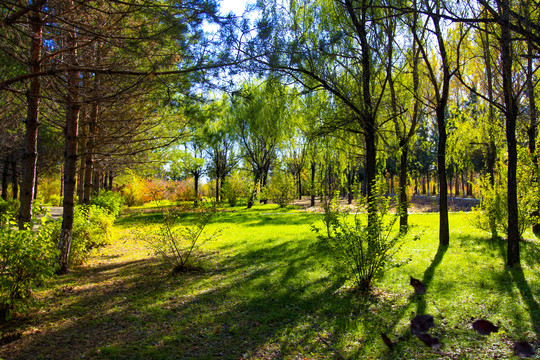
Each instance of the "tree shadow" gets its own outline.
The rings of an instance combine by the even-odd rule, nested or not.
[[[534,331],[538,337],[540,335],[540,306],[534,297],[533,292],[530,286],[525,277],[523,270],[520,268],[516,269],[512,269],[508,270],[513,281],[518,289],[523,300],[526,305]]]
[[[429,292],[429,286],[433,279],[435,272],[436,268],[439,266],[442,261],[444,256],[448,249],[448,246],[439,245],[437,252],[434,257],[429,267],[425,271],[422,278],[422,282]],[[424,314],[426,307],[426,303],[425,296],[419,296],[418,298],[416,315]]]
[[[309,344],[318,350],[317,333],[309,327],[317,317],[346,316],[348,299],[341,299],[338,304],[333,302],[334,293],[344,284],[342,279],[329,280],[326,276],[317,276],[306,282],[302,275],[306,268],[313,268],[313,259],[309,251],[299,251],[298,243],[273,241],[266,248],[249,250],[224,259],[218,265],[224,270],[199,274],[167,275],[166,270],[158,261],[133,261],[120,264],[101,265],[92,269],[82,269],[66,278],[43,299],[50,304],[50,310],[38,316],[26,319],[19,329],[42,329],[0,350],[0,358],[32,359],[41,357],[66,359],[91,358],[119,359],[152,358],[210,359],[215,358],[281,358],[284,354],[294,352],[298,344]]]

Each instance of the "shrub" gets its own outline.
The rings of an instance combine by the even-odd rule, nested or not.
[[[106,210],[110,214],[111,214],[116,218],[121,212],[122,208],[124,204],[124,199],[120,193],[104,190],[106,191],[101,191],[99,195],[95,197],[91,200],[91,204],[102,208]]]
[[[19,201],[15,199],[7,200],[0,199],[0,218],[1,216],[0,224],[4,224],[8,219],[12,219],[16,218],[19,212],[20,205]]]
[[[272,178],[269,184],[265,189],[263,197],[272,201],[279,205],[280,207],[284,207],[292,202],[295,196],[296,192],[296,188],[295,183],[293,177],[289,174],[279,173]]]
[[[105,208],[93,205],[88,206],[77,206],[75,211],[69,261],[69,265],[79,265],[85,262],[90,255],[93,249],[106,245],[112,235],[112,228],[115,220],[115,216],[109,213]],[[53,239],[59,239],[61,228],[61,221],[57,221],[54,228],[53,235]]]
[[[317,228],[313,227],[317,234],[318,241],[317,243],[320,248],[330,253],[332,260],[330,264],[330,271],[340,276],[345,276],[354,282],[356,287],[362,291],[369,291],[375,279],[382,275],[386,265],[390,262],[398,248],[397,244],[403,234],[392,229],[398,218],[398,214],[392,215],[387,222],[389,204],[389,199],[385,199],[377,190],[378,195],[375,197],[373,206],[377,208],[377,212],[373,217],[372,224],[365,224],[361,218],[366,218],[357,211],[353,216],[346,210],[339,209],[335,201],[325,206],[324,222],[325,228],[324,232]]]
[[[247,192],[247,186],[244,180],[240,176],[239,174],[234,174],[228,178],[224,183],[221,190],[222,196],[227,202],[229,206],[233,207],[237,205],[239,198],[246,196]]]
[[[507,191],[508,187],[507,178],[507,172],[508,170],[506,162],[502,160],[499,165],[500,181],[492,186],[487,176],[482,178],[479,184],[482,195],[480,205],[473,209],[473,226],[483,230],[491,232],[493,238],[498,237],[498,233],[508,235],[508,208]],[[521,238],[526,229],[538,223],[538,185],[533,179],[533,175],[536,171],[527,150],[521,147],[518,151],[518,161],[517,178],[518,186],[517,190],[518,196],[518,226],[520,238]]]
[[[54,275],[56,264],[57,249],[50,237],[52,229],[52,223],[42,223],[38,231],[33,231],[30,224],[24,230],[16,230],[16,223],[4,216],[0,230],[0,322],[9,319],[13,311],[23,310],[31,303],[32,283],[38,283]]]
[[[181,214],[188,210],[183,208],[169,209],[162,209],[164,216],[163,222],[156,231],[149,233],[136,232],[137,237],[145,240],[156,255],[160,256],[165,263],[172,267],[174,272],[184,272],[199,269],[203,253],[200,248],[208,241],[215,239],[219,235],[218,231],[208,235],[203,234],[205,227],[210,221],[215,212],[215,207],[209,209],[200,206],[195,213],[195,221],[194,225],[188,226],[180,226],[176,225]]]

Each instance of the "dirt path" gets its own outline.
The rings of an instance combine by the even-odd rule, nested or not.
[[[439,196],[413,195],[410,201],[410,212],[435,212],[439,211]],[[480,199],[456,197],[449,197],[448,199],[449,211],[471,211],[473,207],[480,205]],[[315,207],[311,207],[311,202],[309,197],[304,197],[300,200],[296,199],[293,204],[301,207],[307,211],[322,211],[322,203],[320,198],[316,199]],[[340,198],[340,204],[347,205],[347,198]],[[356,200],[353,204],[356,204]]]

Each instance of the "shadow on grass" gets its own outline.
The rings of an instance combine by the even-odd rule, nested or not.
[[[429,286],[433,279],[436,268],[441,264],[442,260],[448,249],[448,246],[439,245],[437,252],[434,257],[429,267],[425,271],[422,280],[423,283],[426,287],[429,292]],[[419,315],[424,314],[426,309],[426,302],[424,296],[420,296],[418,300],[416,314]]]
[[[265,248],[248,251],[224,259],[218,265],[223,270],[204,273],[173,276],[156,260],[144,260],[80,269],[61,279],[56,287],[43,299],[47,304],[48,312],[25,319],[19,329],[40,328],[39,331],[1,349],[0,358],[21,359],[52,358],[63,359],[130,359],[153,358],[198,359],[281,358],[283,354],[297,351],[298,344],[312,344],[313,351],[330,352],[318,344],[316,333],[311,327],[315,319],[323,313],[325,318],[349,311],[350,298],[344,297],[337,301],[328,301],[344,282],[338,279],[332,280],[319,276],[307,281],[300,273],[313,268],[310,251],[300,249],[292,242],[273,242]]]
[[[527,312],[529,313],[530,319],[533,329],[537,336],[540,336],[540,305],[536,300],[534,296],[530,286],[526,279],[522,269],[514,269],[508,270],[509,274],[514,282],[523,300],[527,307]]]

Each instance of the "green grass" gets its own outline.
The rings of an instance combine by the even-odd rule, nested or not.
[[[437,359],[443,357],[458,359],[512,358],[511,340],[536,341],[540,330],[538,243],[529,232],[522,246],[522,270],[507,270],[504,266],[505,242],[488,239],[488,235],[472,228],[467,213],[450,213],[450,247],[438,248],[438,214],[415,214],[410,216],[411,232],[419,235],[418,240],[407,239],[396,258],[397,267],[389,269],[377,283],[373,294],[368,297],[355,293],[345,279],[330,275],[323,264],[330,259],[314,248],[315,234],[310,230],[312,223],[322,226],[320,214],[300,211],[292,208],[280,209],[273,205],[259,205],[250,210],[235,208],[217,213],[206,231],[222,230],[221,238],[205,245],[207,253],[206,271],[174,275],[147,251],[143,243],[128,234],[131,228],[143,229],[161,221],[161,214],[140,212],[124,216],[116,225],[121,238],[96,255],[90,263],[57,280],[39,293],[43,307],[0,328],[3,334],[22,332],[22,338],[0,348],[0,358],[125,359],[334,359],[338,352],[347,359]],[[444,345],[440,354],[430,350],[410,334],[409,325],[411,318],[420,313],[433,314],[436,326],[432,331]],[[470,328],[471,318],[481,318],[501,323],[502,331],[487,337],[476,334]],[[409,282],[409,275],[423,280],[427,287],[425,296],[415,296]],[[397,343],[393,354],[386,348],[379,337],[382,331]],[[194,220],[191,213],[180,217],[183,224]]]

